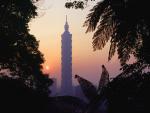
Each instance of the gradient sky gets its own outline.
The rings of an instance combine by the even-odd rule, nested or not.
[[[86,28],[82,27],[88,13],[92,6],[92,4],[90,4],[83,10],[66,9],[64,6],[66,0],[45,0],[45,2],[44,3],[40,2],[40,7],[38,11],[39,12],[39,16],[34,19],[29,23],[31,31],[31,34],[35,35],[38,41],[39,39],[40,43],[40,49],[41,51],[44,55],[45,59],[44,68],[44,72],[49,73],[50,77],[54,77],[58,78],[60,85],[61,72],[60,74],[61,68],[61,34],[64,32],[65,16],[68,15],[68,21],[70,28],[71,29],[69,29],[72,34],[73,62],[73,75],[78,74],[83,77],[89,80],[95,84],[97,84],[99,80],[101,72],[101,65],[104,64],[109,72],[111,77],[115,76],[119,71],[120,64],[119,66],[119,64],[116,56],[114,56],[112,60],[108,62],[108,60],[109,42],[103,50],[94,52],[92,46],[92,37],[93,33],[91,33],[85,34]],[[73,82],[76,84],[76,81]]]

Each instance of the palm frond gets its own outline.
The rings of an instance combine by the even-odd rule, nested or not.
[[[111,13],[112,15],[112,11],[110,7],[108,8],[106,8],[105,11],[101,16],[101,18],[99,26],[98,25],[97,30],[94,34],[93,39],[93,46],[94,50],[101,49],[104,47],[109,40],[113,33],[115,29],[115,24],[114,22]]]
[[[99,23],[100,17],[103,13],[105,10],[109,5],[108,2],[109,4],[108,0],[104,0],[104,1],[99,2],[89,11],[92,12],[88,14],[86,21],[85,21],[83,26],[87,26],[88,27],[86,32],[90,32],[95,30],[97,26],[98,21]]]
[[[92,100],[94,97],[95,99],[95,97],[97,94],[96,87],[89,81],[79,76],[80,75],[75,75],[75,77],[78,81],[84,94],[87,98],[87,99]]]
[[[148,50],[149,50],[149,46],[147,43],[150,41],[145,41],[143,40],[148,40],[150,38],[145,38],[150,36],[150,17],[148,13],[147,12],[150,8],[148,4],[148,0],[143,1],[139,0],[104,0],[100,2],[99,2],[91,9],[89,14],[84,24],[87,28],[86,32],[90,32],[94,31],[95,32],[93,36],[93,42],[92,42],[94,50],[101,50],[106,44],[110,39],[110,48],[109,53],[108,60],[111,60],[112,56],[114,55],[116,50],[118,53],[118,57],[122,66],[125,65],[130,58],[131,54],[139,60],[144,60],[146,61],[142,63],[150,63],[149,56],[150,56]],[[138,8],[142,6],[145,6],[142,8]]]
[[[108,60],[112,60],[111,59],[114,55],[116,51],[116,42],[112,40],[115,38],[111,38],[111,40],[110,45],[111,43],[110,47],[109,52]]]
[[[101,77],[99,83],[98,90],[99,90],[104,87],[106,87],[106,86],[109,82],[109,74],[107,70],[103,64],[102,66],[102,70]]]

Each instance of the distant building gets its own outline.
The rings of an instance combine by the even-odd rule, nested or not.
[[[72,79],[72,35],[69,31],[69,26],[67,20],[67,15],[66,17],[66,22],[64,27],[65,31],[64,32],[61,36],[61,95],[73,95]]]
[[[55,78],[51,78],[53,81],[53,83],[50,87],[50,92],[51,90],[50,96],[56,96],[58,91],[57,86],[57,79]]]

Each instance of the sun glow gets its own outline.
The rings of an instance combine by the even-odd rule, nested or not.
[[[49,66],[45,66],[45,69],[48,70],[50,69]]]

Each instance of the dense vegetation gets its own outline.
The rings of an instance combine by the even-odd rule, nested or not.
[[[34,18],[37,14],[36,9],[37,9],[35,5],[34,4],[35,1],[31,0],[0,0],[0,52],[0,72],[1,76],[3,75],[7,75],[10,77],[22,79],[25,83],[28,86],[38,90],[42,93],[49,93],[48,88],[52,81],[48,79],[48,76],[43,74],[42,71],[42,64],[44,60],[42,53],[38,50],[39,44],[39,43],[34,36],[29,33],[29,28],[28,24],[32,18]]]
[[[14,79],[7,77],[0,77],[0,108],[0,112],[7,113],[46,113],[48,103],[48,99],[46,95],[38,93],[37,91],[32,89],[32,88],[27,87],[22,81],[21,79]]]
[[[122,73],[121,73],[109,83],[105,89],[104,95],[107,95],[108,103],[108,111],[111,113],[134,113],[149,112],[148,106],[150,98],[149,97],[149,89],[150,89],[149,85],[150,79],[149,80],[150,75],[149,71],[150,65],[150,44],[149,46],[150,38],[150,17],[148,12],[147,12],[150,8],[147,0],[142,0],[144,1],[138,0],[102,0],[97,3],[90,11],[83,26],[87,27],[87,32],[94,32],[93,39],[93,46],[94,50],[99,50],[103,49],[108,41],[110,41],[110,47],[108,60],[112,60],[111,59],[117,51],[118,57],[120,61]],[[83,9],[85,8],[87,3],[93,0],[74,0],[66,2],[65,6],[68,8]],[[130,61],[131,56],[134,56],[135,62],[131,64],[128,64],[129,59]],[[98,100],[101,101],[101,98]]]
[[[125,78],[122,78],[118,77],[113,80],[108,86],[106,95],[107,95],[109,105],[108,109],[109,113],[149,113],[150,111],[149,107],[150,99],[150,79],[150,73],[143,73],[142,75],[138,73],[135,73],[130,76]]]

